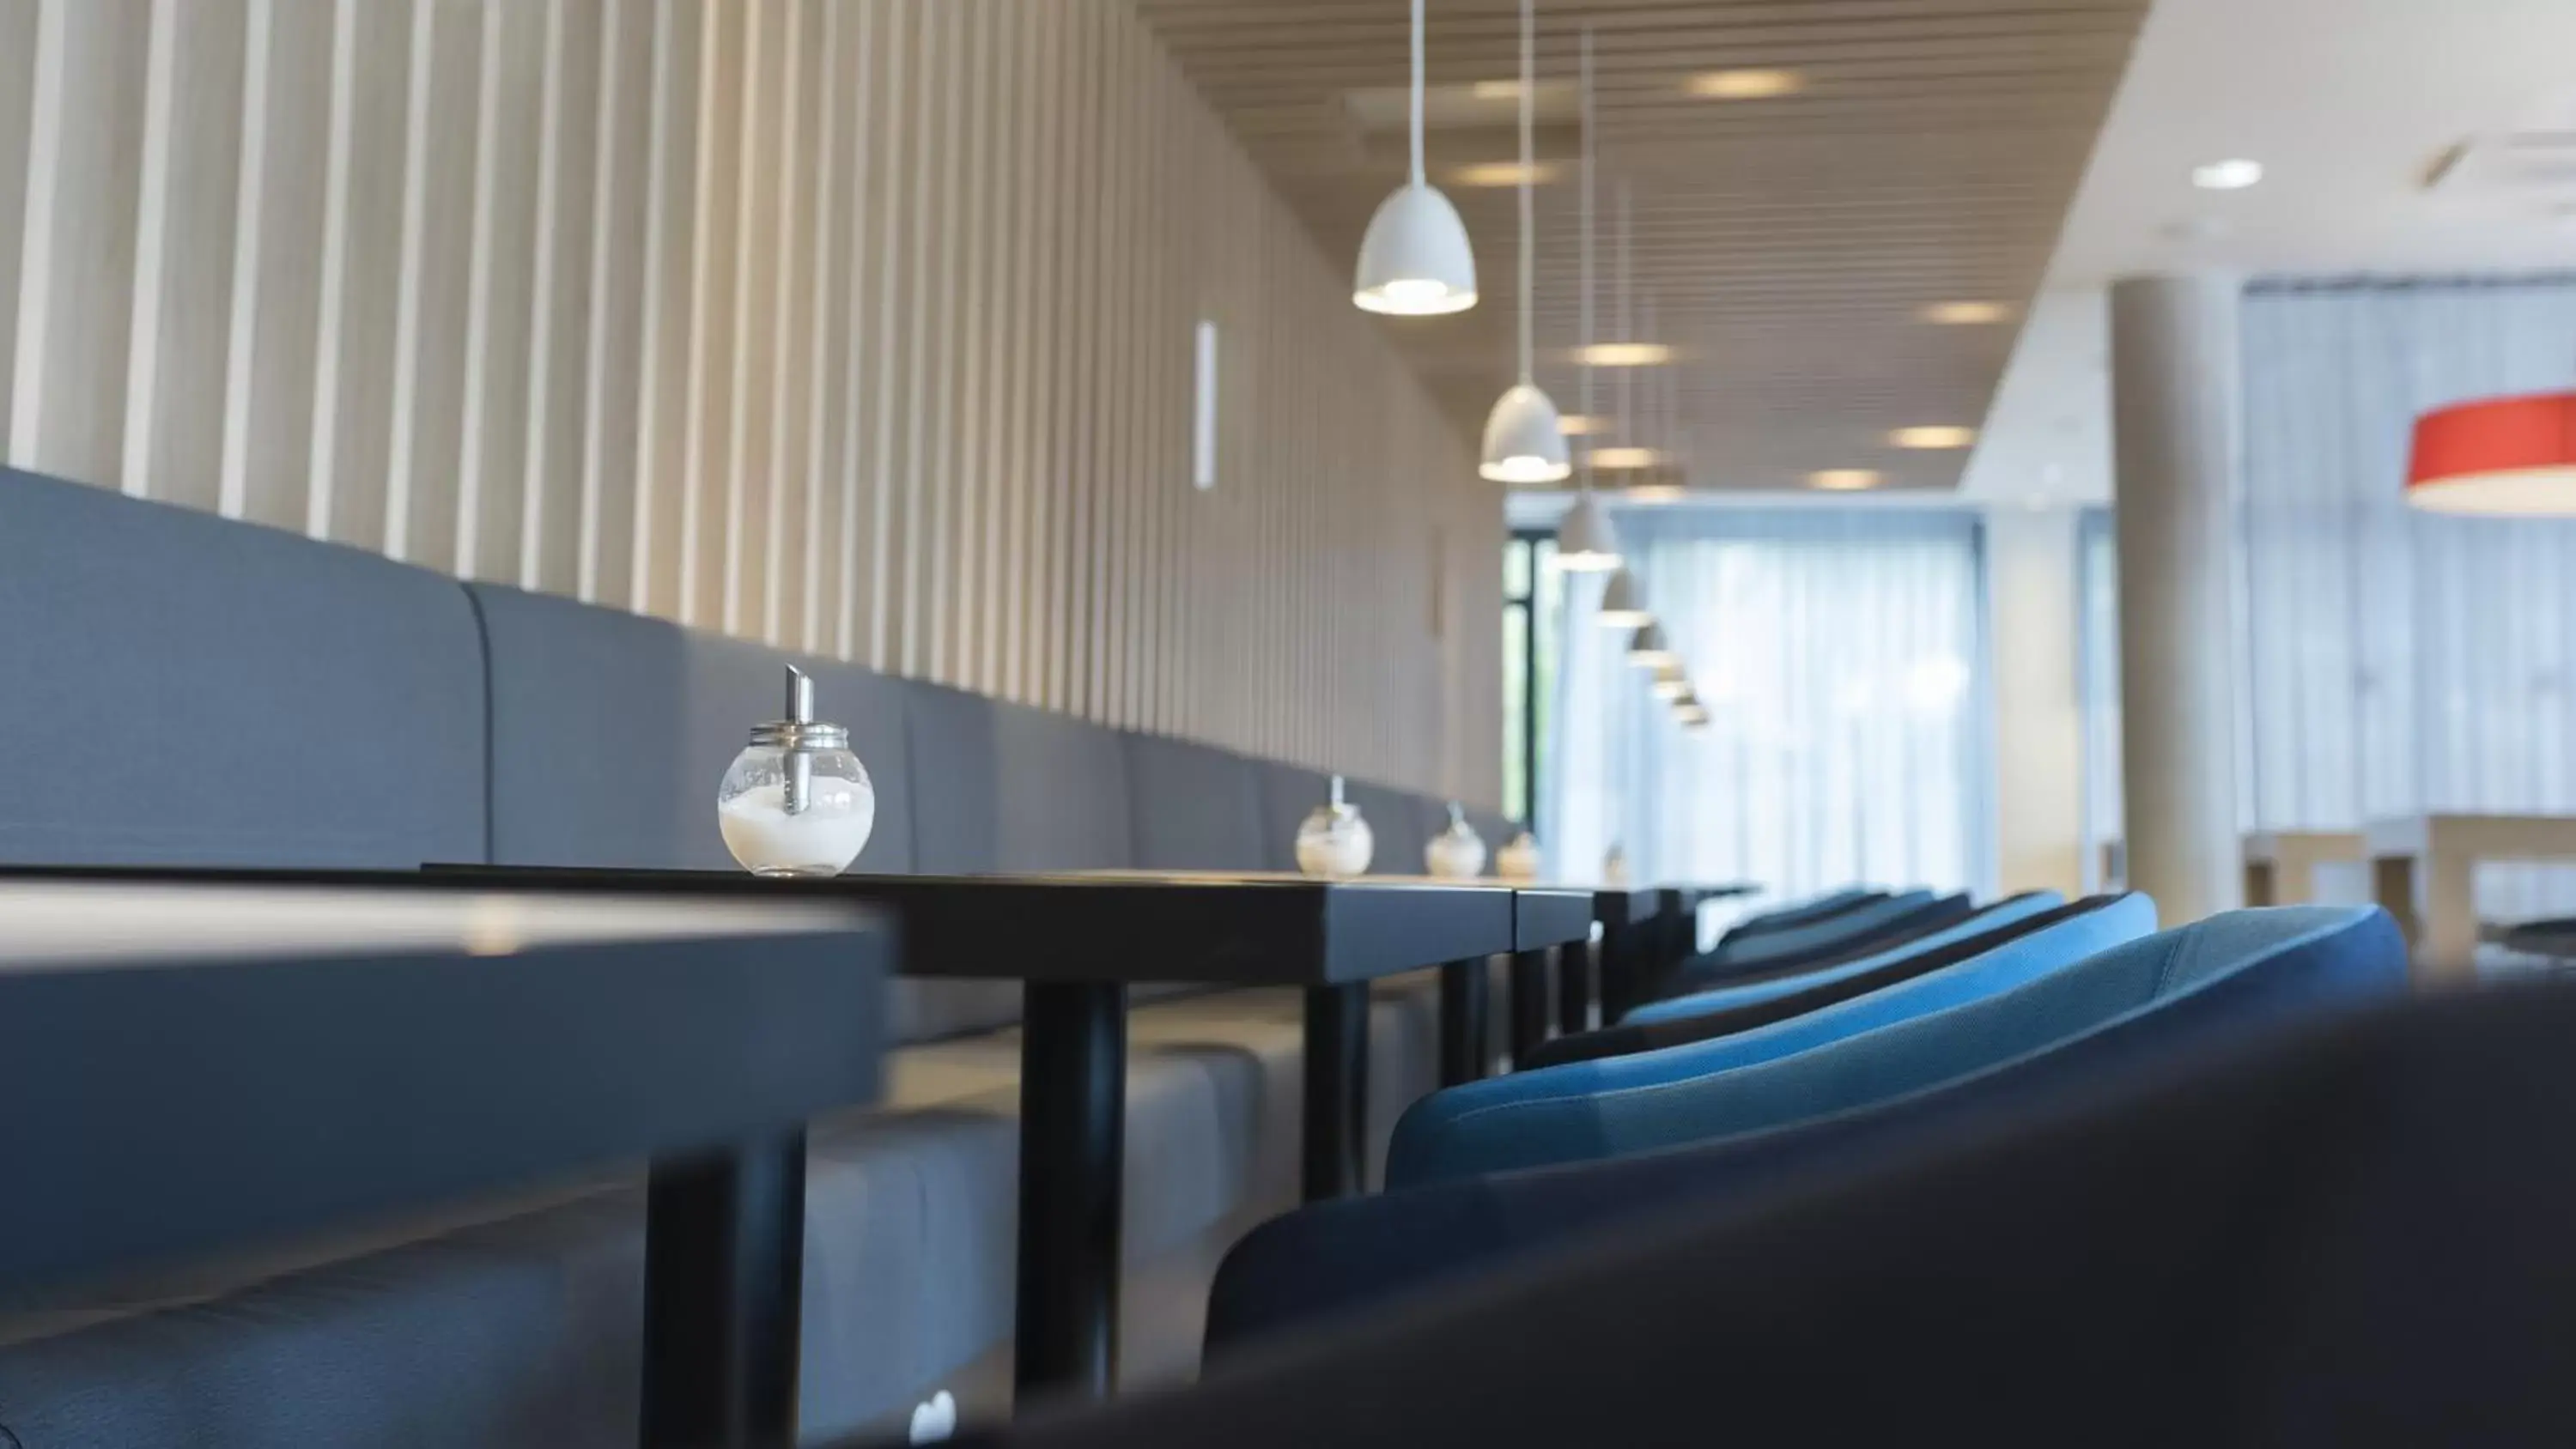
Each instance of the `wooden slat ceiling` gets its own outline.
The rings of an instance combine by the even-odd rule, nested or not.
[[[1631,195],[1633,298],[1656,319],[1626,331],[1683,349],[1667,380],[1648,369],[1628,379],[1637,415],[1624,440],[1675,445],[1696,488],[1780,488],[1827,468],[1876,468],[1892,486],[1954,488],[1966,454],[1893,450],[1886,435],[1898,426],[1979,423],[2011,348],[2014,325],[1942,326],[1921,320],[1925,306],[1959,299],[2024,304],[2035,290],[2147,4],[2136,0],[1540,0],[1541,160],[1566,162],[1537,196],[1539,378],[1567,413],[1580,411],[1580,371],[1566,356],[1578,340],[1579,134],[1571,91],[1583,28],[1594,31],[1600,194],[1596,229],[1599,337],[1622,336],[1614,290],[1619,190]],[[1352,256],[1374,206],[1403,175],[1407,0],[1138,0],[1139,9],[1333,257]],[[1473,430],[1511,375],[1517,242],[1512,190],[1451,184],[1458,166],[1515,158],[1510,97],[1474,102],[1471,86],[1517,77],[1517,0],[1430,0],[1427,75],[1438,99],[1427,145],[1431,170],[1465,215],[1477,249],[1483,303],[1463,316],[1385,322],[1460,427]],[[1692,76],[1727,69],[1790,69],[1804,81],[1794,95],[1719,101],[1691,93]],[[1616,411],[1621,372],[1596,371],[1594,412]]]

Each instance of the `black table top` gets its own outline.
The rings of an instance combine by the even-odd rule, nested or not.
[[[877,1096],[888,937],[861,909],[816,898],[756,910],[705,900],[674,902],[487,891],[20,876],[0,879],[0,1157],[0,1291],[94,1278],[672,1153],[703,1150]]]
[[[1515,950],[1528,951],[1588,940],[1594,921],[1594,893],[1586,890],[1535,885],[1515,885]]]
[[[1456,883],[1407,878],[1322,879],[1270,873],[1104,871],[963,876],[849,874],[819,879],[762,879],[731,872],[436,866],[433,873],[525,886],[706,890],[787,899],[840,899],[880,906],[897,917],[902,935],[901,973],[919,977],[1308,986],[1353,982],[1514,949],[1514,894],[1497,883]]]
[[[1695,907],[1704,902],[1756,894],[1761,888],[1750,883],[1665,882],[1663,888],[1677,894],[1687,907]]]
[[[1660,912],[1663,902],[1660,888],[1652,886],[1595,886],[1590,892],[1596,918],[1606,925],[1617,925],[1647,919]]]

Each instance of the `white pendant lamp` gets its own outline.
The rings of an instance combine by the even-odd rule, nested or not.
[[[1389,196],[1376,211],[1361,244],[1353,300],[1360,309],[1381,314],[1419,316],[1448,314],[1467,310],[1478,302],[1474,258],[1465,227],[1453,204],[1426,180],[1423,139],[1425,0],[1413,0],[1411,13],[1410,170],[1407,184]]]
[[[1631,573],[1623,567],[1613,573],[1607,582],[1595,621],[1604,628],[1637,629],[1653,622],[1652,613],[1646,608],[1642,592]]]
[[[1630,664],[1659,672],[1679,665],[1678,655],[1671,649],[1660,624],[1651,621],[1636,631],[1632,638],[1627,657]]]
[[[1618,568],[1621,561],[1617,540],[1606,509],[1588,488],[1577,494],[1560,522],[1556,538],[1555,566],[1574,572],[1603,572]]]
[[[1566,479],[1572,471],[1559,413],[1552,400],[1532,380],[1532,303],[1534,287],[1533,175],[1534,169],[1533,126],[1535,101],[1534,0],[1521,0],[1520,145],[1518,307],[1518,381],[1496,402],[1485,425],[1479,474],[1488,480],[1519,484],[1551,483]]]
[[[1581,487],[1558,528],[1556,561],[1561,568],[1580,571],[1607,571],[1618,567],[1622,558],[1608,514],[1592,490],[1592,470],[1588,462],[1581,473]],[[1592,36],[1587,28],[1582,37],[1581,66],[1583,125],[1580,312],[1582,339],[1587,346],[1592,340],[1592,220],[1593,182],[1592,91]],[[1587,362],[1581,374],[1585,415],[1592,415],[1592,368]]]

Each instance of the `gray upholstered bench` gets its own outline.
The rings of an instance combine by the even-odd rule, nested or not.
[[[775,694],[784,653],[603,609],[454,580],[291,535],[0,469],[0,693],[0,861],[396,867],[427,861],[725,867],[712,822],[714,782]],[[394,1223],[116,1289],[0,1306],[0,1423],[33,1449],[91,1446],[631,1446],[643,1226],[639,1183],[615,1178]],[[973,1414],[1007,1399],[1016,1162],[1016,987],[896,982],[889,1100],[882,1110],[814,1125],[809,1160],[803,1395],[809,1437],[899,1426],[916,1400],[947,1387]],[[1325,790],[1321,774],[1187,742],[1131,734],[828,661],[801,658],[875,777],[880,819],[863,865],[889,871],[1082,868],[1287,869],[1294,824]],[[1293,994],[1248,992],[1163,998],[1133,1014],[1123,1360],[1130,1383],[1189,1373],[1213,1264],[1244,1227],[1295,1202],[1301,1025]],[[1370,1085],[1378,1154],[1403,1104],[1433,1086],[1437,1012],[1428,972],[1376,988]],[[1442,815],[1439,802],[1359,784],[1387,869],[1411,870]],[[79,760],[149,762],[154,788],[101,797]]]

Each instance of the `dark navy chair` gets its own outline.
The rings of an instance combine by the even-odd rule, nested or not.
[[[1690,960],[1661,984],[1660,995],[1712,985],[1727,977],[1777,969],[1871,945],[1889,944],[1929,929],[1947,926],[1973,912],[1973,906],[1966,896],[1939,897],[1920,889],[1880,897],[1808,922],[1741,936],[1731,934],[1713,949]]]
[[[1622,1023],[1645,1024],[1688,1017],[1762,1002],[1811,986],[1866,973],[1894,961],[1938,948],[2064,906],[2064,898],[2054,891],[2024,893],[1993,904],[1955,924],[1882,951],[1807,972],[1785,973],[1735,985],[1716,987],[1638,1006],[1623,1016]]]
[[[1768,931],[1810,924],[1883,897],[1885,893],[1864,887],[1853,886],[1748,916],[1730,926],[1725,935],[1726,940],[1745,939]]]
[[[2375,907],[2304,907],[2234,912],[2127,943],[1975,1010],[1971,1033],[1928,1019],[1808,1054],[1802,1118],[1687,1149],[1470,1178],[1302,1209],[1263,1225],[1229,1253],[1211,1293],[1207,1334],[1211,1354],[1374,1302],[1592,1239],[1644,1216],[1684,1209],[1713,1213],[1795,1175],[1871,1163],[2100,1083],[2118,1073],[2404,992],[2408,950],[2392,919]]]
[[[1786,973],[1731,989],[1746,998],[1736,1002],[1713,1001],[1692,1012],[1643,1018],[1633,1012],[1616,1024],[1556,1038],[1534,1047],[1517,1066],[1529,1070],[1659,1050],[1747,1032],[1868,995],[1953,967],[2101,906],[2107,897],[2094,897],[2068,906],[2051,891],[2012,897],[1957,924],[1884,951],[1865,951],[1830,969]],[[1728,995],[1709,991],[1692,1000]]]
[[[1387,1164],[1389,1186],[1663,1148],[1771,1127],[1873,1098],[1853,1095],[1856,1081],[1878,1096],[1956,1076],[1991,1062],[2017,1042],[2027,1049],[2082,1028],[2110,1002],[2129,1005],[2143,999],[2106,951],[2155,930],[2153,901],[2132,893],[1946,970],[1752,1032],[1663,1050],[1534,1070],[1438,1092],[1418,1102],[1399,1120]]]

